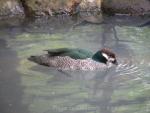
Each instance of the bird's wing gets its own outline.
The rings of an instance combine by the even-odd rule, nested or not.
[[[65,48],[59,48],[61,49],[57,49],[45,50],[49,52],[47,53],[51,56],[68,56],[74,59],[82,59],[91,58],[93,54],[93,53],[83,49],[77,49],[79,48],[75,49]]]

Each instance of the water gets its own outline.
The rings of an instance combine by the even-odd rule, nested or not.
[[[59,17],[50,19],[24,20],[14,19],[1,21],[0,26],[0,107],[0,112],[3,113],[149,113],[150,111],[150,58],[150,26],[142,27],[135,27],[147,21],[147,18],[112,17],[105,17],[105,24],[100,25],[86,21],[86,23],[83,18],[81,19],[66,17]],[[100,71],[61,71],[38,65],[26,59],[31,55],[36,55],[43,54],[45,49],[60,48],[60,47],[83,48],[94,52],[104,47],[109,47],[116,53],[119,64],[118,67],[115,67],[108,70]]]

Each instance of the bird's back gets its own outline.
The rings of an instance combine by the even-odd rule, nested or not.
[[[57,49],[47,50],[49,55],[52,56],[68,56],[74,59],[82,59],[91,58],[93,54],[92,52],[82,49],[78,49],[77,47],[77,49],[65,48],[59,48],[61,49]]]

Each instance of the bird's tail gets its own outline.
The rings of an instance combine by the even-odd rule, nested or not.
[[[48,66],[48,56],[46,55],[42,55],[40,56],[30,56],[28,59],[28,60],[36,63],[42,65]]]

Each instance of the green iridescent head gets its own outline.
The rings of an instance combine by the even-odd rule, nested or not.
[[[96,52],[93,56],[92,58],[93,60],[107,64],[111,63],[117,65],[118,64],[117,61],[115,54],[110,50],[106,48],[102,49],[101,50]]]

